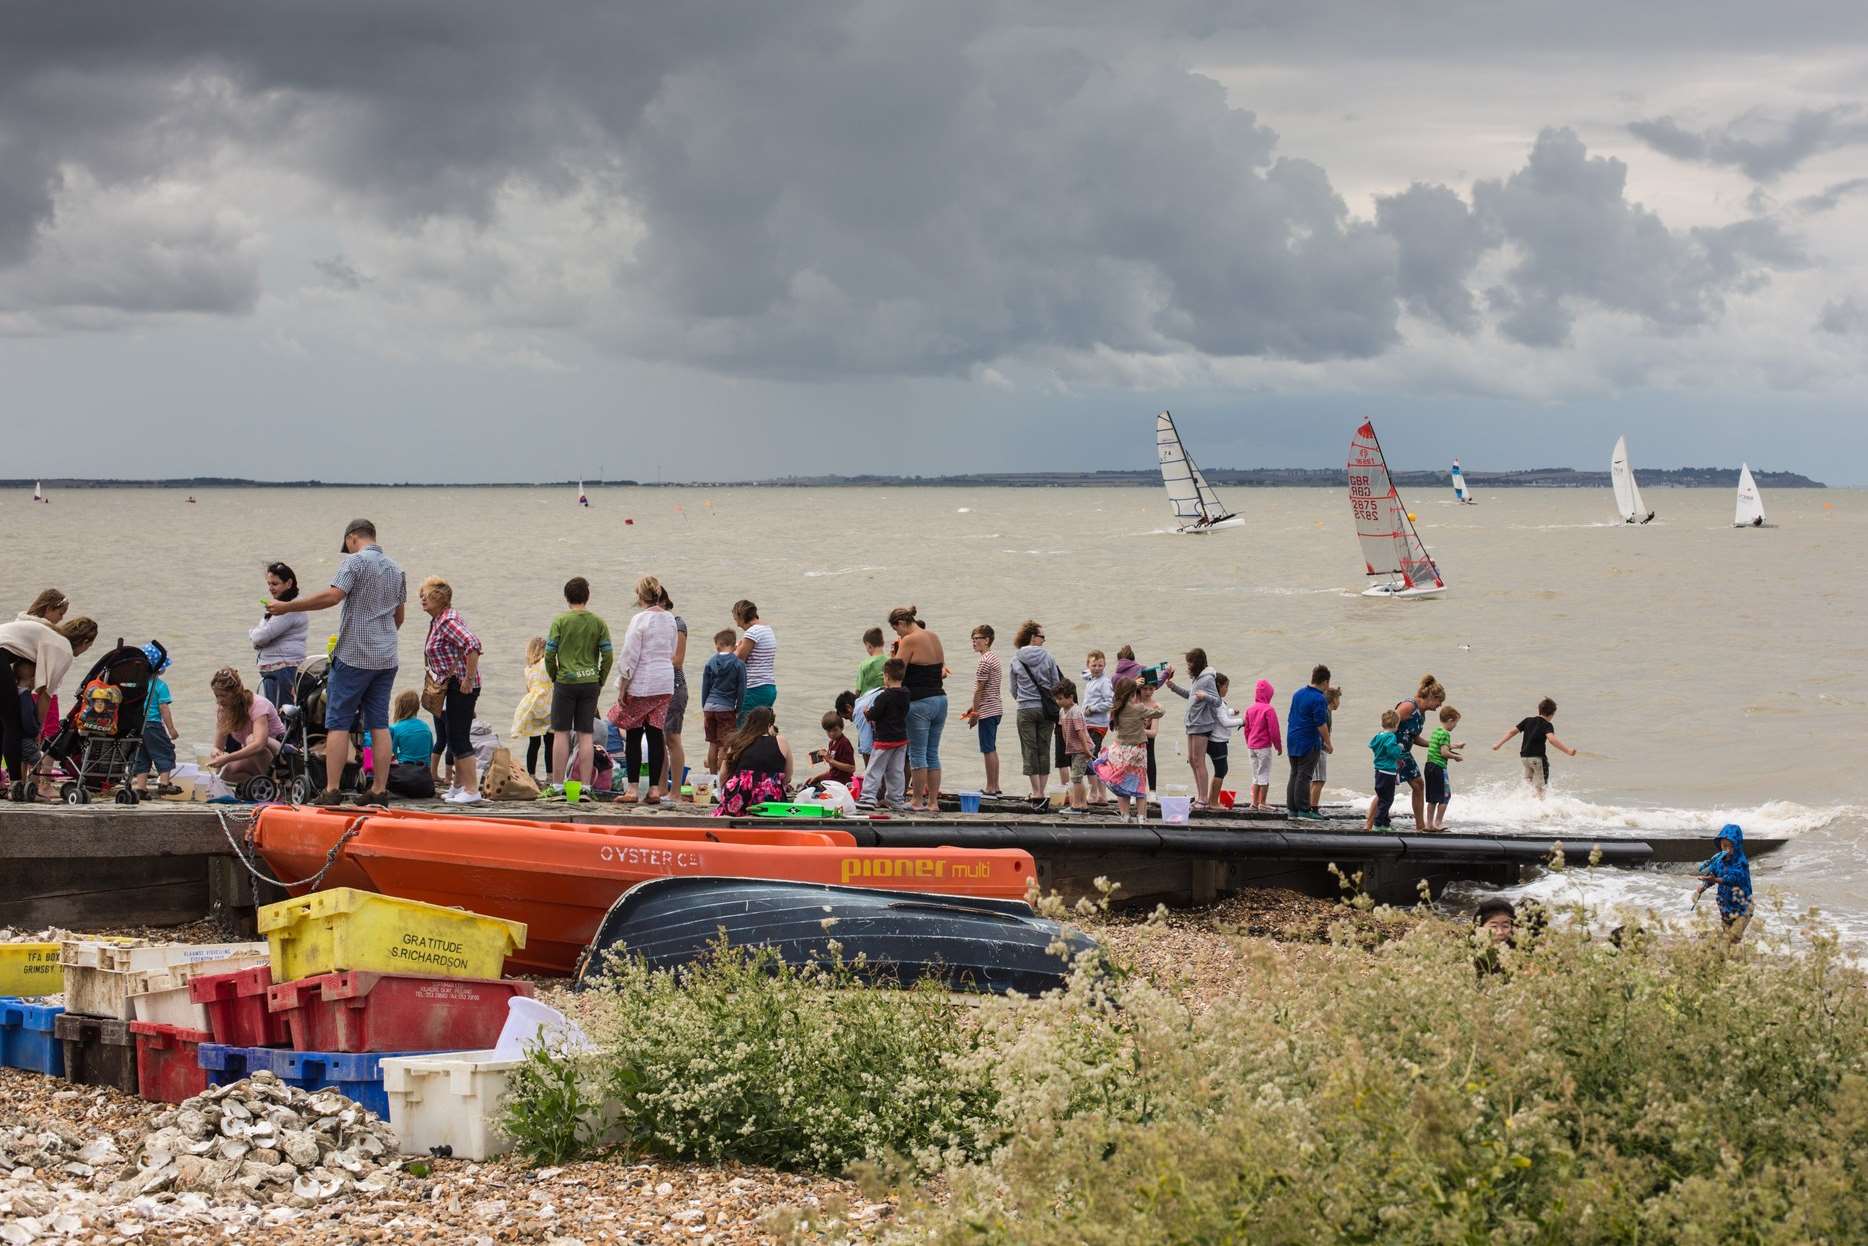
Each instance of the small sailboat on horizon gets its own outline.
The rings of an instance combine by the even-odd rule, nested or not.
[[[1776,526],[1767,523],[1761,496],[1748,467],[1748,463],[1743,463],[1741,469],[1736,496],[1734,528],[1760,528]]]
[[[36,480],[32,500],[35,503],[44,503],[49,504],[49,498],[43,495],[42,482]]]
[[[1454,459],[1451,466],[1450,475],[1456,503],[1467,505],[1476,505],[1476,499],[1472,497],[1464,474],[1458,459]]]
[[[1611,480],[1618,510],[1623,524],[1647,524],[1655,518],[1656,512],[1645,508],[1628,455],[1626,437],[1618,437],[1611,458]]]
[[[576,501],[578,505],[586,508],[590,505],[583,481],[581,479],[578,484],[577,497]]]
[[[1170,413],[1164,410],[1156,416],[1157,454],[1163,480],[1178,523],[1175,532],[1183,534],[1202,534],[1217,529],[1243,526],[1243,518],[1227,509],[1186,451]]]
[[[1386,579],[1363,591],[1361,596],[1394,599],[1421,599],[1445,593],[1447,585],[1414,526],[1414,521],[1399,496],[1371,421],[1363,423],[1351,440],[1348,464],[1348,492],[1367,575]]]

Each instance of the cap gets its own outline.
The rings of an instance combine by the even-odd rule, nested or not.
[[[348,553],[347,544],[348,536],[362,532],[374,539],[375,535],[375,529],[373,523],[365,518],[356,518],[349,523],[345,530],[343,538],[340,542],[340,553]]]

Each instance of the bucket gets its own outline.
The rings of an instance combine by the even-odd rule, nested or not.
[[[1163,795],[1160,799],[1163,822],[1170,824],[1187,824],[1190,817],[1191,797]]]
[[[1234,809],[1237,794],[1234,790],[1221,789],[1218,794],[1219,804],[1223,809]]]
[[[496,1058],[509,1059],[521,1058],[528,1044],[542,1043],[563,1051],[578,1052],[593,1050],[593,1046],[580,1028],[558,1011],[532,998],[516,995],[507,1000],[507,1015],[493,1050]]]
[[[962,814],[976,814],[980,812],[981,806],[981,793],[976,791],[965,791],[958,793],[959,809]]]

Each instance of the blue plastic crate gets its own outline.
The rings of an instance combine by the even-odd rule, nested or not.
[[[287,1084],[309,1091],[332,1088],[387,1120],[389,1107],[381,1072],[381,1061],[396,1055],[430,1054],[423,1052],[361,1053],[302,1052],[271,1048],[237,1047],[205,1043],[200,1046],[198,1058],[212,1085],[225,1085],[259,1071],[271,1071]]]
[[[37,1004],[14,997],[0,997],[0,1066],[20,1069],[49,1076],[62,1077],[65,1070],[63,1046],[54,1033],[55,1018],[66,1010],[61,1006]]]

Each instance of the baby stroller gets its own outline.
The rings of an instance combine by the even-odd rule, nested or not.
[[[256,802],[282,801],[295,804],[306,804],[323,787],[323,746],[326,735],[324,722],[329,674],[329,661],[319,656],[301,665],[294,687],[295,705],[277,707],[286,729],[282,745],[271,772],[244,780],[235,790],[240,799]],[[345,769],[343,788],[354,789],[360,768],[354,759]],[[311,775],[310,764],[315,756],[319,762],[318,775]],[[359,755],[355,746],[358,737],[353,733],[352,759]]]
[[[130,805],[140,799],[128,784],[132,766],[142,743],[148,696],[153,675],[150,660],[141,646],[126,645],[120,637],[115,647],[96,662],[82,681],[80,693],[57,735],[43,750],[40,767],[55,763],[66,773],[59,793],[64,804],[81,805],[114,789],[116,803]],[[150,642],[164,658],[167,653],[158,642]]]

